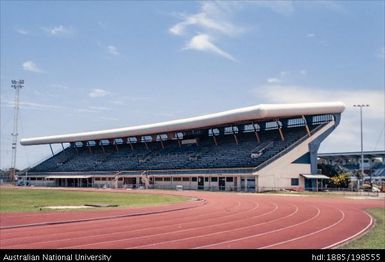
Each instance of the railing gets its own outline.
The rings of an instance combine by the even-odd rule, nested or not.
[[[309,138],[309,136],[307,133],[306,135],[302,137],[277,154],[273,156],[256,167],[254,168],[253,172],[255,172],[265,167],[288,152]],[[312,135],[325,126],[325,124],[321,124],[312,130],[310,133]]]

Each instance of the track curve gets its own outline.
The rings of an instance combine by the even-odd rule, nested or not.
[[[307,196],[293,197],[278,195],[250,194],[192,191],[177,192],[163,191],[146,191],[145,193],[169,194],[191,196],[200,200],[163,206],[104,211],[55,213],[1,214],[0,233],[0,249],[168,249],[254,249],[258,248],[281,249],[312,249],[331,248],[363,233],[372,226],[373,220],[363,209],[371,207],[384,207],[384,200],[357,200],[338,198],[311,197]]]

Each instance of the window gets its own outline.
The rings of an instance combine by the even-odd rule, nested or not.
[[[171,181],[171,177],[164,177],[164,181]]]
[[[173,177],[173,181],[181,181],[181,177]]]
[[[197,177],[192,177],[192,182],[197,182]]]
[[[209,178],[207,177],[205,177],[204,181],[205,179],[205,182],[208,182]]]
[[[233,182],[233,177],[226,177],[226,182]]]
[[[163,181],[163,178],[161,177],[155,177],[155,181]]]
[[[291,186],[299,186],[299,179],[297,178],[291,178]]]
[[[217,182],[218,180],[218,178],[216,177],[211,177],[211,182]]]
[[[184,177],[183,176],[182,181],[186,182],[190,181],[190,178],[188,177]]]

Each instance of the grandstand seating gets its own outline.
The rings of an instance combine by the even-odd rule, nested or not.
[[[286,139],[282,142],[278,130],[271,130],[260,132],[259,134],[261,142],[258,144],[254,132],[237,134],[239,144],[237,144],[232,134],[216,136],[217,144],[216,146],[212,136],[199,136],[199,144],[185,144],[180,146],[177,141],[173,140],[169,141],[163,141],[164,147],[163,149],[160,142],[148,142],[147,146],[143,143],[137,143],[133,144],[133,149],[127,144],[118,145],[118,152],[115,145],[81,147],[69,147],[52,157],[31,169],[30,172],[64,172],[87,171],[112,171],[135,170],[152,170],[185,169],[226,168],[251,167],[255,167],[268,160],[307,134],[304,127],[295,127],[282,130]],[[251,157],[251,153],[259,150],[264,147],[262,154],[257,157]]]
[[[385,177],[385,168],[379,168],[381,169],[377,169],[373,172],[372,176],[375,177],[379,176],[383,177],[381,176]]]

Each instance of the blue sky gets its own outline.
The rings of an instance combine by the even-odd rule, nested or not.
[[[351,105],[358,103],[371,104],[364,112],[364,146],[366,150],[384,150],[384,1],[341,1],[335,2],[313,1],[255,1],[251,2],[113,1],[1,1],[1,168],[10,167],[14,91],[10,86],[12,79],[25,79],[25,84],[20,97],[21,105],[19,138],[121,127],[181,118],[263,103],[286,103],[341,100],[346,103],[347,108],[343,115],[341,125],[321,146],[320,152],[360,151],[359,111]],[[51,155],[48,146],[19,147],[17,162],[19,169],[29,166]],[[61,147],[53,147],[57,152]]]

